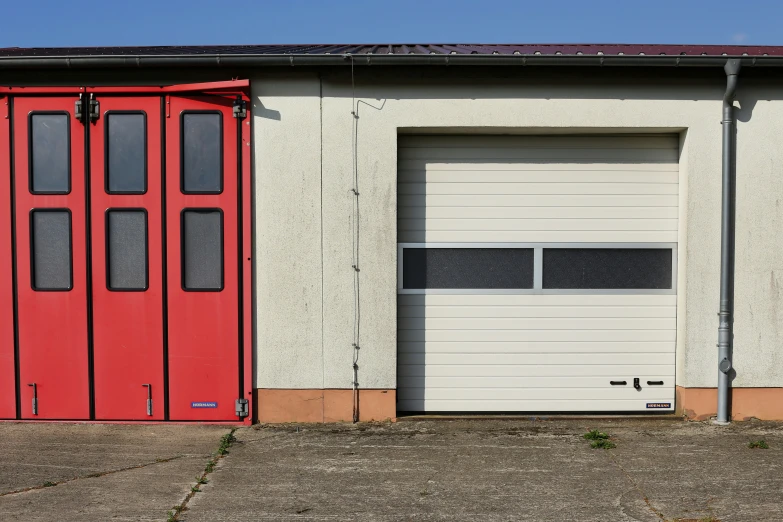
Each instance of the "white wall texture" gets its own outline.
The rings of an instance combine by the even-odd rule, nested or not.
[[[253,101],[257,295],[257,388],[350,388],[352,379],[353,331],[355,319],[352,258],[354,137],[359,181],[360,323],[359,385],[363,388],[396,388],[397,135],[412,132],[509,133],[603,133],[680,132],[680,197],[678,291],[677,385],[689,387],[714,387],[717,380],[717,317],[719,272],[721,175],[721,98],[726,85],[722,71],[697,75],[624,70],[582,69],[576,73],[531,68],[520,73],[494,69],[424,68],[397,71],[356,67],[355,88],[359,119],[353,120],[350,67],[321,72],[302,70],[267,73],[252,80]],[[783,182],[783,146],[783,104],[780,93],[759,79],[742,81],[738,92],[737,185],[734,387],[783,387]]]

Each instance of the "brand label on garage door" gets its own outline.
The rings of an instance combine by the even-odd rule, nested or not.
[[[191,408],[215,408],[219,407],[217,402],[212,402],[206,401],[208,402],[192,402],[191,404]]]
[[[662,402],[664,403],[648,403],[646,404],[646,408],[651,409],[656,409],[658,408],[663,409],[667,409],[671,408],[671,403],[667,402]]]

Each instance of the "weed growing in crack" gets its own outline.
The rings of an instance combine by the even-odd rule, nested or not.
[[[180,513],[184,510],[184,506],[180,505],[176,506],[173,506],[171,511],[168,512],[168,515],[167,522],[176,522]]]
[[[167,522],[177,522],[181,513],[187,509],[187,505],[191,498],[197,493],[201,492],[200,485],[208,483],[207,475],[213,472],[218,460],[222,458],[229,453],[229,449],[236,440],[234,433],[237,429],[232,429],[229,433],[221,437],[219,446],[215,453],[208,462],[202,475],[196,477],[196,484],[191,487],[190,491],[183,501],[179,506],[174,506],[172,511],[168,511],[168,515]]]
[[[584,438],[588,440],[604,440],[609,439],[609,435],[605,433],[601,432],[597,430],[591,430],[583,435]]]
[[[218,456],[222,456],[228,454],[228,450],[231,445],[236,441],[236,439],[233,434],[235,430],[232,430],[231,432],[225,435],[221,438],[220,445],[217,451]]]
[[[599,448],[604,449],[611,449],[617,446],[611,441],[607,439],[598,439],[591,442],[591,448],[595,449]]]
[[[752,449],[769,449],[769,445],[763,440],[759,440],[757,441],[753,441],[748,444],[748,447]]]
[[[591,430],[583,435],[583,438],[591,441],[591,448],[596,449],[598,448],[607,449],[615,448],[616,446],[610,439],[609,434],[595,430]]]
[[[47,481],[43,483],[43,487],[45,488],[48,487],[52,487],[58,485],[54,482]]]

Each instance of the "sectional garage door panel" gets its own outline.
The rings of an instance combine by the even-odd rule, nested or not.
[[[640,402],[674,403],[676,319],[676,295],[399,295],[398,303],[398,410],[407,411],[638,411]],[[633,388],[633,378],[641,378],[642,391]],[[610,381],[627,381],[621,390]],[[649,387],[646,381],[665,383]]]
[[[398,190],[398,242],[511,241],[676,242],[678,209],[678,142],[675,136],[580,137],[465,136],[423,137],[402,136],[399,141]]]
[[[399,142],[398,182],[398,218],[399,264],[412,256],[403,254],[409,248],[535,248],[535,287],[504,290],[413,285],[410,266],[400,266],[398,286],[398,412],[550,412],[673,411],[677,307],[676,283],[679,191],[678,137],[658,136],[401,136]],[[448,280],[443,272],[467,273],[454,256],[429,256],[423,269]],[[486,270],[505,269],[500,262],[486,264]],[[558,253],[576,261],[556,264]],[[573,248],[570,252],[546,250]]]

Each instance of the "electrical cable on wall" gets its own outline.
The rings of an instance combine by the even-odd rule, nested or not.
[[[354,277],[354,307],[353,346],[352,378],[353,400],[353,422],[359,422],[359,398],[358,365],[360,346],[360,301],[359,234],[360,230],[359,220],[360,216],[359,195],[358,162],[358,106],[356,102],[354,67],[354,59],[352,55],[344,55],[351,60],[351,76],[352,98],[351,114],[352,120],[352,151],[353,187],[350,191],[353,195],[352,220],[352,266]]]

